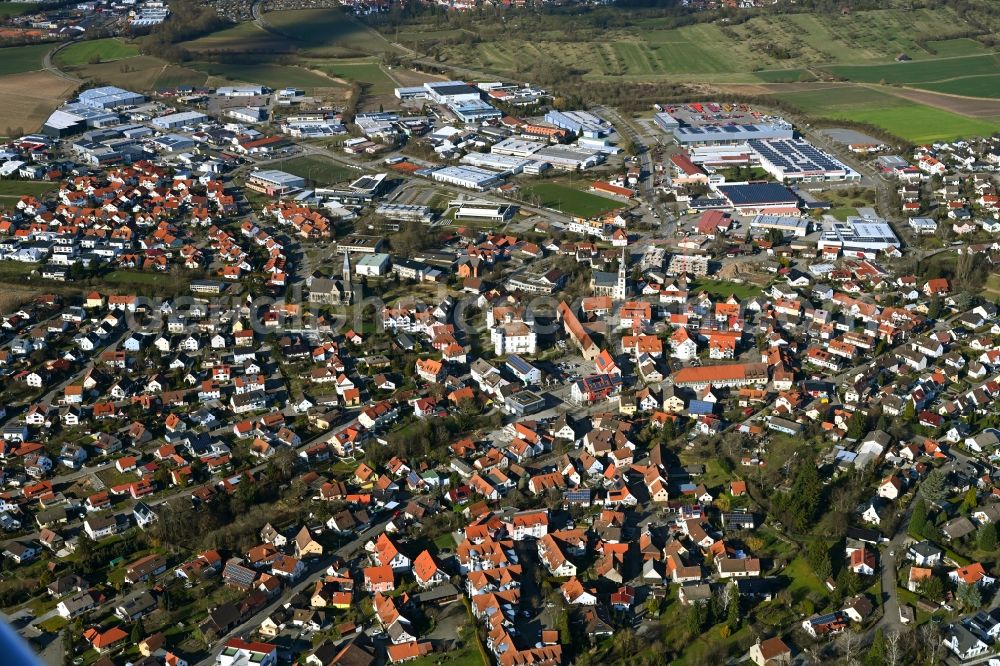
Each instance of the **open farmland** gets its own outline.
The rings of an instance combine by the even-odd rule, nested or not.
[[[609,211],[624,207],[623,203],[610,199],[566,185],[551,182],[534,184],[523,188],[525,200],[538,205],[562,211],[567,214],[585,217],[596,216]]]
[[[850,65],[830,66],[827,70],[839,77],[853,81],[869,83],[904,84],[926,83],[960,77],[994,74],[1000,66],[1000,55],[996,54],[981,55],[908,62],[896,62],[887,64],[858,66]]]
[[[42,70],[44,55],[53,48],[55,44],[38,44],[4,48],[0,49],[0,76]]]
[[[988,135],[1000,129],[1000,122],[990,118],[974,118],[899,97],[872,87],[848,85],[824,86],[809,90],[775,93],[775,97],[796,106],[804,113],[818,119],[845,120],[871,124],[883,128],[887,131],[906,140],[917,143],[975,135]]]
[[[71,44],[58,52],[54,58],[59,65],[81,65],[96,62],[104,62],[122,59],[138,55],[138,49],[120,39],[110,38],[104,39],[84,41]]]
[[[71,96],[76,88],[77,84],[45,71],[37,71],[0,77],[0,98],[3,102],[0,106],[0,133],[7,134],[10,129],[21,128],[26,131],[34,131],[38,129],[51,112]]]
[[[285,53],[293,48],[287,38],[267,31],[252,22],[237,25],[184,43],[184,47],[193,53]]]
[[[209,75],[190,68],[171,64],[159,58],[151,56],[140,55],[96,64],[86,64],[74,67],[65,67],[66,71],[96,83],[115,85],[125,88],[140,90],[167,89],[182,85],[202,86],[206,83]]]
[[[7,2],[0,2],[0,18],[6,18],[12,16],[18,16],[38,9],[37,3]]]
[[[392,94],[396,86],[395,82],[387,76],[378,63],[370,60],[347,61],[316,60],[316,64],[309,63],[310,65],[327,73],[332,76],[349,81],[356,81],[364,87],[366,94],[373,95],[379,95]]]

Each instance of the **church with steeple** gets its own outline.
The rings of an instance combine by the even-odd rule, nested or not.
[[[309,288],[309,302],[328,305],[349,305],[360,300],[362,296],[358,288],[353,284],[351,263],[349,253],[345,252],[340,277],[336,276],[329,278],[313,277],[306,281]]]
[[[590,283],[591,293],[596,296],[608,296],[617,301],[623,301],[627,298],[628,292],[626,272],[627,268],[627,251],[623,249],[619,260],[617,273],[601,271],[593,271]]]

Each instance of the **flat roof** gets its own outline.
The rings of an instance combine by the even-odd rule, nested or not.
[[[733,206],[770,205],[785,204],[798,205],[798,197],[785,186],[775,183],[752,183],[748,184],[717,185],[716,189],[728,199]]]

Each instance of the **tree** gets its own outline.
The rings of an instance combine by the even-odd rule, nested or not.
[[[737,585],[731,582],[727,589],[728,602],[727,606],[727,626],[732,631],[736,631],[740,626],[742,616],[740,606],[740,597]]]
[[[986,523],[981,526],[977,532],[976,543],[978,548],[983,551],[992,552],[996,550],[998,545],[998,538],[996,525],[992,523]]]
[[[982,597],[981,592],[978,586],[974,584],[969,584],[961,583],[956,590],[956,597],[962,604],[965,609],[976,609],[982,606]]]
[[[853,440],[857,440],[864,436],[867,431],[867,419],[861,410],[856,410],[848,425],[847,438]]]
[[[959,509],[960,513],[967,514],[978,505],[978,498],[976,489],[973,487],[968,490],[965,494]]]
[[[806,555],[810,566],[818,579],[822,582],[831,576],[832,572],[832,567],[829,555],[829,550],[826,543],[819,540],[808,543]]]
[[[927,506],[924,498],[918,498],[914,504],[910,519],[909,526],[910,531],[914,534],[922,534],[925,525],[927,520]]]
[[[947,496],[946,483],[946,478],[947,474],[942,468],[934,468],[927,476],[921,484],[919,490],[920,496],[930,501],[937,501],[943,499]]]
[[[139,618],[134,623],[130,633],[130,640],[133,645],[137,645],[145,636],[144,624],[141,618]]]
[[[877,629],[871,644],[864,658],[864,664],[867,666],[883,666],[885,659],[885,641],[883,633],[881,629]]]
[[[941,579],[935,575],[931,575],[920,582],[918,586],[918,590],[922,596],[933,601],[938,602],[944,598],[944,585]]]
[[[899,666],[902,659],[904,649],[902,643],[902,634],[897,630],[893,629],[886,634],[884,642],[885,648],[885,664],[888,666]]]

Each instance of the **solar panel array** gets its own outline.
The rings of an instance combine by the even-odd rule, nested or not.
[[[799,139],[752,140],[748,142],[750,146],[760,157],[786,173],[807,172],[844,172],[848,169],[844,164],[813,146],[805,140]]]

